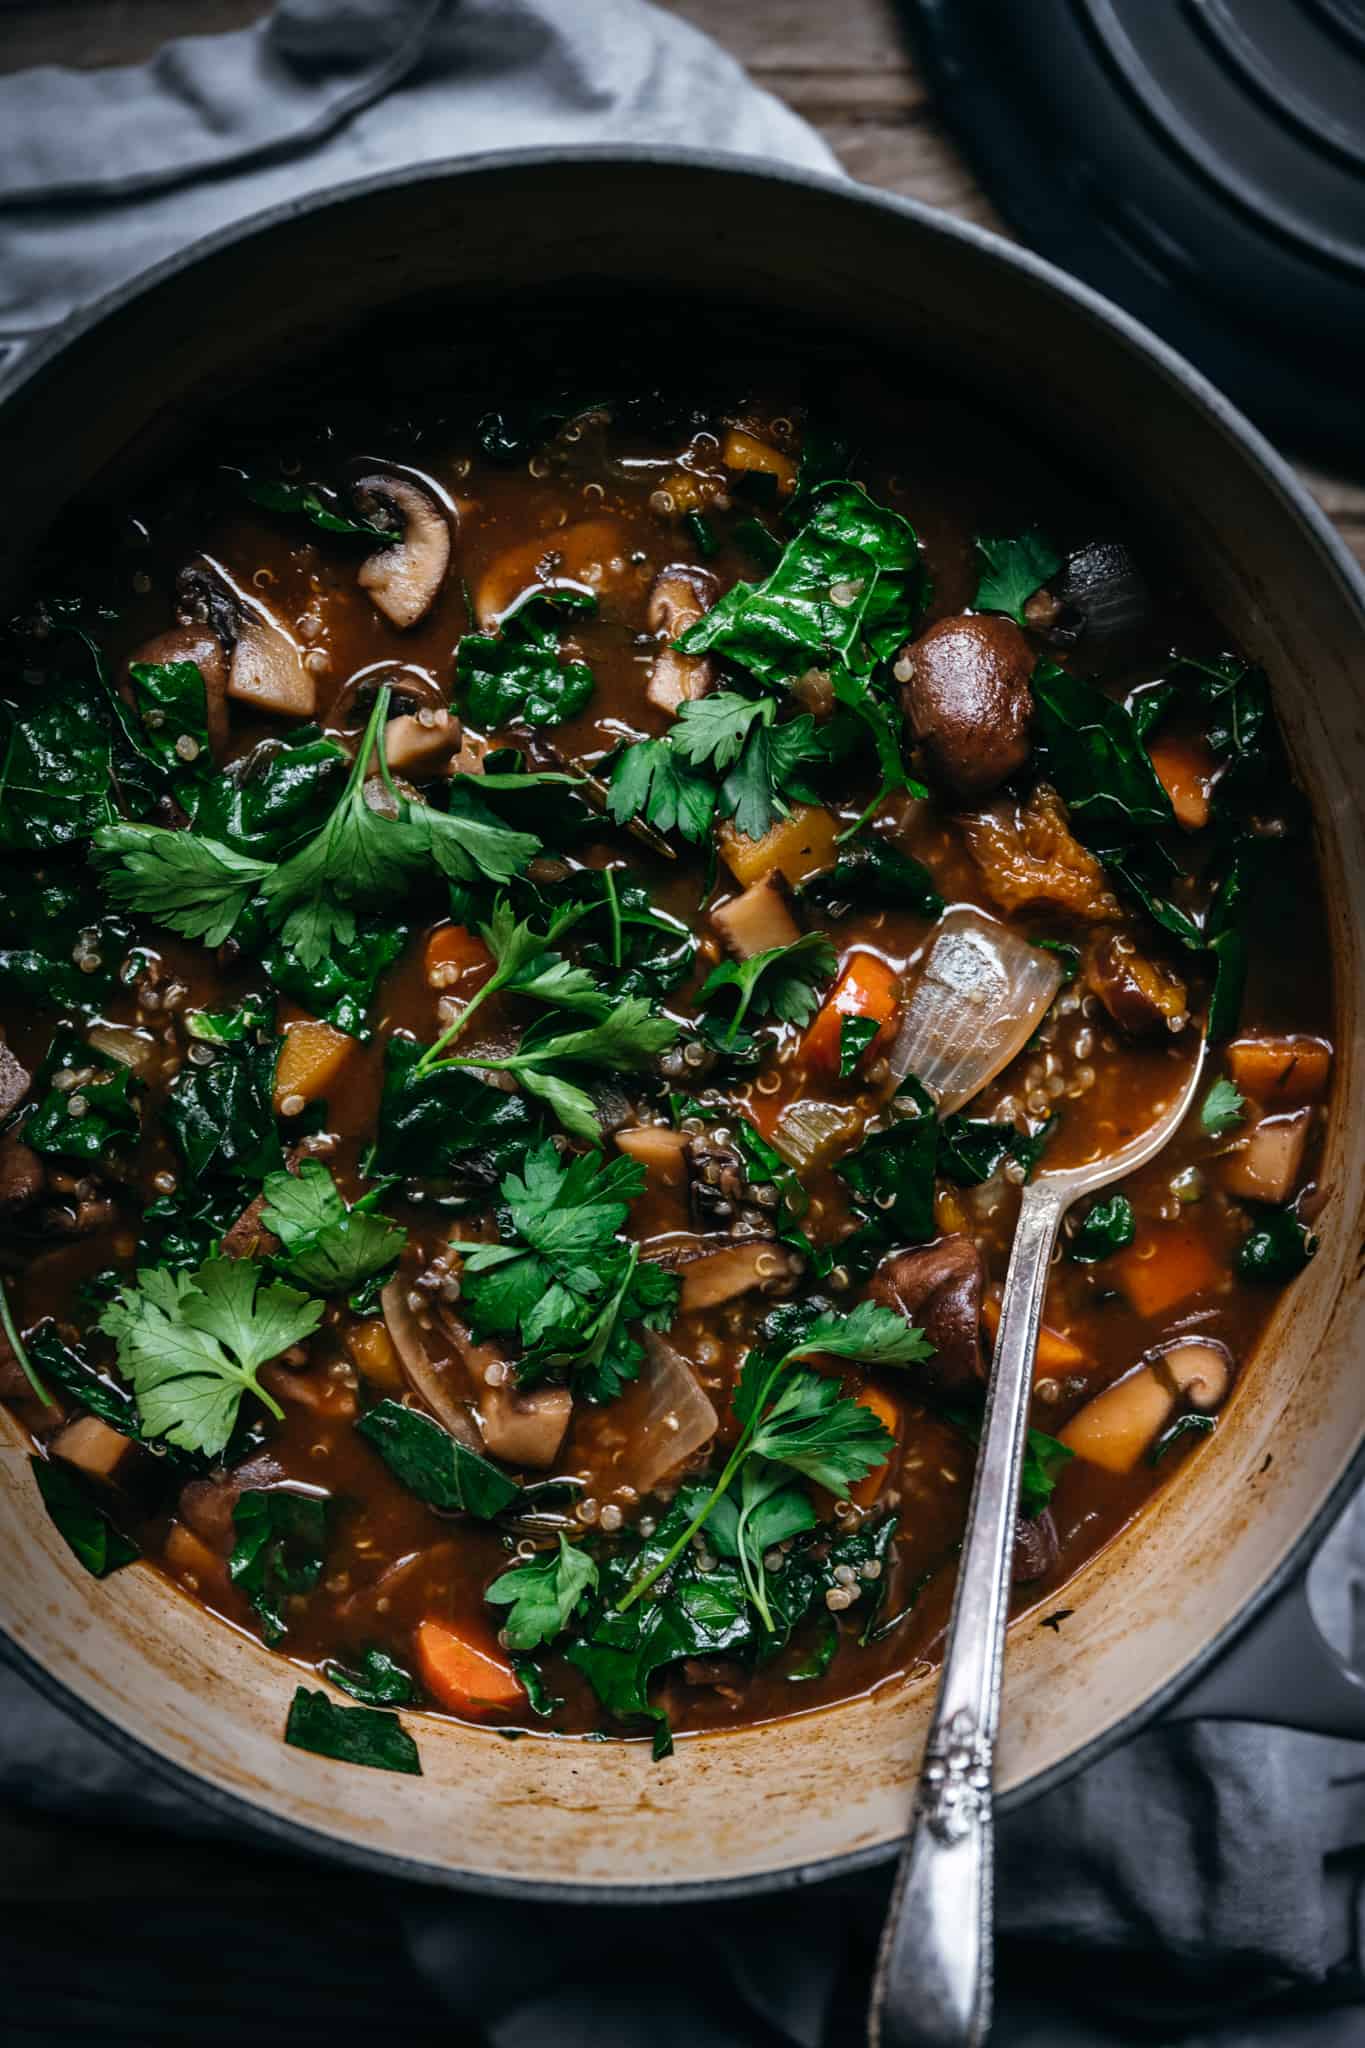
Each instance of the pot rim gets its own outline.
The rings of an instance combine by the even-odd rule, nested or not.
[[[25,348],[16,363],[0,375],[0,414],[61,361],[72,347],[136,300],[214,255],[298,219],[405,186],[574,166],[672,169],[811,192],[914,224],[922,233],[968,246],[989,262],[1020,270],[1150,363],[1236,447],[1312,537],[1329,573],[1334,573],[1365,627],[1365,574],[1306,487],[1258,428],[1182,355],[1122,308],[1045,259],[991,231],[919,202],[831,174],[796,168],[734,153],[672,146],[596,144],[500,150],[419,162],[283,200],[190,243],[129,279]],[[665,1905],[773,1894],[850,1876],[888,1862],[899,1852],[894,1842],[741,1877],[643,1885],[584,1885],[472,1873],[365,1847],[275,1814],[168,1759],[73,1692],[66,1682],[16,1645],[0,1625],[0,1653],[45,1697],[137,1764],[148,1765],[177,1789],[288,1849],[383,1876],[520,1901],[581,1905]],[[998,1810],[1010,1812],[1099,1760],[1161,1716],[1306,1568],[1312,1552],[1365,1477],[1364,1442],[1268,1576],[1225,1625],[1180,1671],[1106,1729],[1059,1761],[997,1797]]]

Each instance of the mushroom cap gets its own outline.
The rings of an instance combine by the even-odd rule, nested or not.
[[[935,1352],[923,1369],[925,1385],[944,1392],[961,1393],[985,1379],[986,1372],[981,1339],[981,1317],[986,1269],[973,1239],[955,1232],[922,1246],[889,1255],[874,1272],[868,1290],[872,1299],[894,1310],[923,1331]]]
[[[993,790],[1027,764],[1030,749],[1029,730],[1034,705],[1029,686],[1034,656],[1024,635],[1011,620],[995,615],[962,615],[941,620],[904,650],[896,670],[904,675],[903,705],[912,733],[923,748],[933,774],[953,798],[970,801]]]
[[[1226,1346],[1214,1338],[1188,1337],[1160,1347],[1150,1355],[1150,1363],[1184,1398],[1197,1411],[1208,1413],[1220,1407],[1230,1391],[1234,1369],[1232,1355]]]
[[[412,627],[427,614],[443,585],[450,561],[451,539],[447,516],[431,493],[409,479],[390,474],[370,474],[357,479],[352,488],[353,501],[364,517],[396,516],[403,529],[402,539],[367,556],[357,572],[357,582],[380,612],[401,630]]]

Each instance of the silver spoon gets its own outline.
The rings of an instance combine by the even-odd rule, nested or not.
[[[991,2018],[992,1974],[993,1754],[998,1723],[1015,1520],[1037,1342],[1050,1263],[1063,1216],[1079,1197],[1100,1191],[1149,1161],[1168,1143],[1189,1110],[1198,1086],[1205,1050],[1203,1036],[1184,1088],[1153,1126],[1112,1155],[1074,1168],[1040,1172],[1024,1189],[1004,1290],[975,1477],[935,1711],[928,1731],[911,1828],[902,1856],[884,1930],[868,2019],[870,2048],[981,2048]]]

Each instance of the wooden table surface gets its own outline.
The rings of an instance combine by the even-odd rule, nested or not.
[[[756,79],[821,130],[852,177],[1008,233],[940,123],[914,63],[892,0],[662,0],[664,4],[713,36],[747,66]],[[269,11],[266,0],[26,0],[0,0],[0,72],[53,62],[92,67],[141,61],[172,36],[226,31],[248,24]],[[87,1897],[105,1883],[115,1895],[207,1884],[216,1895],[243,1885],[259,1896],[263,1880],[247,1854],[218,1846],[211,1853],[186,1846],[169,1861],[155,1838],[89,1842],[80,1860],[72,1856],[69,1828],[0,1817],[0,1899],[69,1895],[76,1866]],[[1365,564],[1365,487],[1306,468],[1303,475]]]

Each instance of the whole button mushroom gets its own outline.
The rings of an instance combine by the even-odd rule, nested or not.
[[[933,777],[957,800],[971,800],[990,792],[1025,766],[1029,756],[1029,730],[1033,707],[1029,682],[1035,658],[1022,631],[1008,618],[986,614],[954,616],[940,621],[902,651],[894,671],[901,681],[904,712],[912,734],[925,751]]]
[[[984,1381],[986,1374],[981,1338],[981,1321],[986,1269],[973,1239],[955,1232],[927,1244],[887,1256],[872,1276],[868,1291],[871,1299],[897,1312],[922,1331],[935,1350],[923,1369],[924,1384],[936,1391],[959,1395]]]

